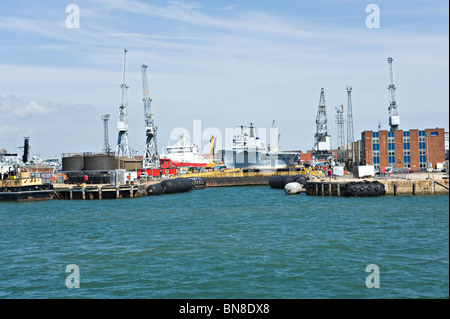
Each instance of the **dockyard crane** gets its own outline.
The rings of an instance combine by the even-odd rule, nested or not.
[[[390,104],[388,108],[389,114],[389,120],[390,130],[393,131],[397,130],[400,123],[400,119],[398,109],[397,100],[395,94],[396,87],[394,83],[393,67],[392,66],[393,58],[389,56],[388,60],[389,68],[389,84],[388,88],[390,95]]]
[[[118,135],[118,139],[117,146],[116,150],[117,156],[131,157],[131,154],[128,137],[128,87],[126,80],[127,60],[127,49],[124,49],[123,71],[121,89],[121,102],[119,108],[119,113],[117,125]]]
[[[327,119],[325,99],[324,90],[322,87],[321,91],[319,104],[316,119],[316,132],[315,137],[314,150],[319,153],[322,153],[330,151],[330,136],[328,132],[327,123]]]
[[[157,144],[156,140],[157,134],[157,127],[154,121],[154,117],[151,105],[152,99],[149,93],[149,83],[147,70],[148,66],[146,63],[141,66],[142,74],[143,93],[144,109],[144,116],[146,131],[146,141],[143,159],[143,168],[159,167],[159,158],[157,148]]]

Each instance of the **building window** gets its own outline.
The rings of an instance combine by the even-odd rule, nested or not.
[[[389,156],[388,158],[389,166],[395,166],[395,156]]]
[[[410,156],[410,150],[404,150],[403,153],[404,156]]]
[[[389,143],[392,144],[390,143],[394,144],[395,142],[395,138],[393,137],[388,137],[388,143]]]

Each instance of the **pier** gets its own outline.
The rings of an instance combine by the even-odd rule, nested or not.
[[[140,191],[145,190],[151,183],[144,183],[140,184],[127,184],[115,186],[107,184],[91,185],[76,185],[56,184],[54,185],[55,195],[55,199],[80,200],[92,200],[130,198],[139,197],[143,195]]]

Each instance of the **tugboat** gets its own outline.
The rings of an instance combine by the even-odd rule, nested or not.
[[[29,171],[18,168],[17,171],[9,171],[1,175],[0,182],[0,201],[24,201],[45,200],[49,200],[53,199],[55,193],[52,184],[44,184],[42,178],[38,177],[32,177]]]

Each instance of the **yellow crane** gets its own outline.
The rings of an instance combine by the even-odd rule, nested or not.
[[[207,163],[206,168],[213,168],[215,167],[214,160],[213,161],[214,157],[215,139],[215,137],[213,136],[211,136],[210,143],[211,147],[210,154],[210,160],[208,164]]]

